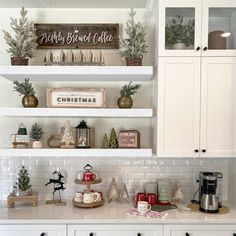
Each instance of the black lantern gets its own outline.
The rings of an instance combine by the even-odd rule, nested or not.
[[[76,148],[90,148],[90,128],[89,128],[84,120],[82,120],[78,126],[76,128]]]

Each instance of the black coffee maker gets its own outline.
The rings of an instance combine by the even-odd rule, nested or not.
[[[221,190],[221,184],[223,176],[223,174],[219,172],[200,172],[199,179],[199,207],[200,211],[208,213],[218,213],[222,203]]]

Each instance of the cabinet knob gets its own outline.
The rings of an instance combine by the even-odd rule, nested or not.
[[[204,153],[207,151],[204,149],[201,151]]]
[[[137,233],[137,236],[141,236],[141,233]]]
[[[233,236],[236,236],[236,233],[233,233]]]
[[[187,232],[186,231],[185,236],[189,236],[191,235]]]
[[[42,236],[46,236],[46,234],[47,233],[43,232],[39,235]]]
[[[199,51],[200,49],[200,47],[198,47],[197,46],[196,51]]]
[[[206,51],[208,50],[208,47],[204,47],[203,50]]]
[[[197,153],[200,151],[197,149],[195,149],[194,152]]]
[[[88,235],[90,236],[93,236],[94,234],[92,232]]]

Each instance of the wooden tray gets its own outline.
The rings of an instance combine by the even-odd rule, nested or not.
[[[191,203],[190,203],[186,206],[189,207],[194,212],[205,213],[201,211],[199,209],[199,204]],[[225,206],[222,206],[222,208],[219,208],[219,212],[217,213],[207,213],[210,214],[217,214],[221,215],[222,213],[222,215],[227,213],[229,212],[229,208]]]
[[[95,208],[103,205],[104,204],[104,200],[98,201],[99,202],[89,203],[81,203],[74,201],[74,200],[73,198],[72,202],[74,206],[81,208]]]
[[[97,178],[99,179],[95,179],[94,181],[86,181],[75,179],[75,183],[77,184],[84,185],[96,184],[101,183],[101,178]]]

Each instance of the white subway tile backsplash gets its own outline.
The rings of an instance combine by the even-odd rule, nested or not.
[[[102,191],[106,194],[109,189],[112,177],[115,177],[118,187],[121,187],[122,182],[126,183],[130,196],[133,197],[136,191],[141,188],[142,191],[145,182],[156,180],[163,178],[170,178],[174,191],[177,181],[181,181],[185,195],[185,201],[189,201],[192,197],[198,186],[196,182],[199,175],[199,171],[218,171],[224,173],[223,186],[223,198],[227,201],[228,179],[228,159],[215,159],[205,158],[207,159],[191,158],[187,159],[185,158],[179,159],[167,158],[163,159],[157,158],[132,158],[128,159],[123,157],[117,158],[103,158],[93,157],[89,158],[55,157],[41,157],[33,158],[29,157],[15,158],[2,157],[0,171],[0,199],[5,201],[12,188],[16,174],[21,167],[21,165],[25,165],[28,169],[31,176],[31,180],[34,190],[38,192],[41,199],[51,199],[53,186],[44,186],[49,179],[53,177],[52,172],[59,169],[65,176],[63,180],[66,188],[62,193],[62,197],[66,199],[71,199],[76,191],[83,191],[85,186],[79,186],[74,183],[76,172],[83,170],[83,167],[88,163],[93,166],[93,170],[102,178],[102,183],[92,187],[96,190]]]

